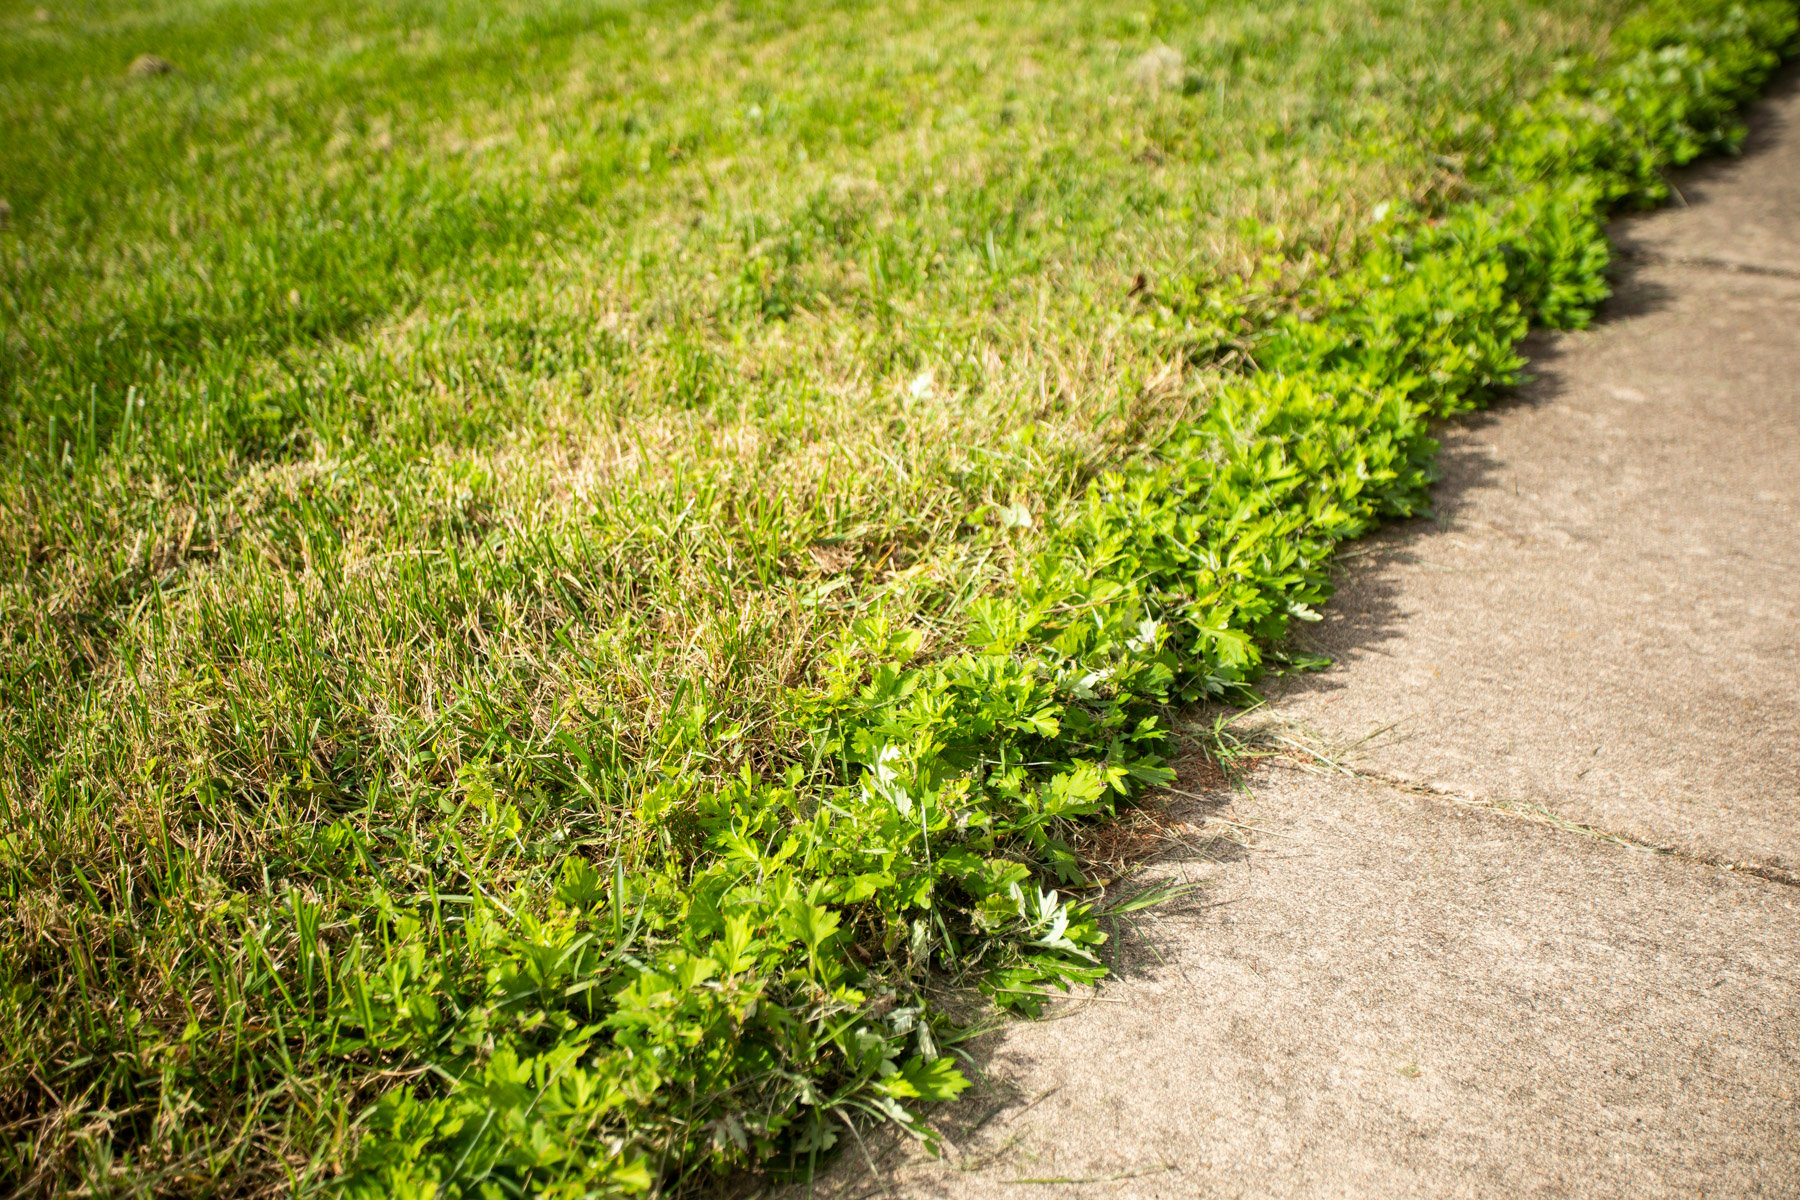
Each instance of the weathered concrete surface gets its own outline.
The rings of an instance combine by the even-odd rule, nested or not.
[[[1186,911],[1157,912],[1134,937],[1120,979],[1044,1021],[1009,1026],[985,1061],[990,1078],[946,1123],[957,1149],[940,1163],[887,1143],[875,1179],[853,1149],[822,1195],[1187,1197],[1200,1196],[1791,1196],[1800,1193],[1800,890],[1356,780],[1269,770],[1227,816],[1261,831],[1258,849],[1227,863],[1186,854],[1161,871],[1208,882]]]
[[[1544,805],[1571,819],[1713,860],[1800,868],[1800,281],[1679,266],[1645,266],[1627,277],[1617,318],[1587,333],[1559,337],[1536,348],[1537,381],[1518,402],[1444,429],[1437,520],[1390,529],[1360,546],[1324,621],[1298,640],[1337,659],[1334,669],[1275,688],[1276,712],[1347,752],[1354,765],[1485,799]]]
[[[1448,431],[1440,519],[1393,530],[1362,547],[1313,642],[1338,656],[1337,666],[1279,690],[1275,713],[1343,749],[1362,775],[1262,771],[1252,798],[1200,800],[1192,819],[1249,835],[1252,847],[1222,857],[1186,851],[1156,870],[1208,882],[1187,909],[1154,913],[1129,937],[1120,979],[1042,1022],[1011,1025],[980,1049],[988,1074],[972,1099],[942,1115],[957,1147],[944,1163],[888,1142],[873,1176],[853,1149],[819,1190],[828,1196],[1800,1196],[1800,888],[1720,868],[1723,861],[1800,868],[1800,278],[1786,277],[1800,235],[1800,95],[1789,85],[1746,160],[1682,184],[1689,204],[1630,228],[1635,254],[1604,326],[1536,347],[1541,381],[1520,401]],[[1456,800],[1499,800],[1678,850],[1665,856]],[[1377,775],[1416,778],[1450,795],[1400,790]]]

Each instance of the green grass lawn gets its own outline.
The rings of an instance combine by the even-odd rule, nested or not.
[[[1004,603],[1076,534],[1096,482],[1148,461],[1267,357],[1258,332],[1310,315],[1404,212],[1443,213],[1491,188],[1469,170],[1562,65],[1598,71],[1629,0],[1372,0],[889,4],[201,0],[0,1],[0,884],[0,1192],[169,1195],[353,1188],[439,1196],[691,1185],[740,1166],[806,1167],[854,1117],[917,1121],[917,1101],[955,1093],[950,1027],[923,1002],[959,985],[1030,1010],[1045,986],[1093,976],[1095,897],[1068,830],[1160,773],[1167,704],[1237,691],[1302,603],[1231,629],[1195,626],[1226,667],[1198,674],[1170,656],[1150,707],[1105,706],[1124,674],[1033,675]],[[860,804],[893,816],[861,842],[855,870],[818,850],[833,819]],[[1066,651],[1114,593],[1044,603]],[[976,677],[907,674],[975,650]],[[1004,822],[964,798],[982,790],[1018,801]],[[878,734],[844,714],[909,706]],[[1033,754],[1085,738],[1054,775]],[[916,715],[970,712],[953,736]],[[1152,618],[1118,636],[1161,644]]]

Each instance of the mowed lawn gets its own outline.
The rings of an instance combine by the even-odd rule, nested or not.
[[[706,851],[698,800],[773,778],[798,791],[854,772],[819,736],[819,693],[834,653],[875,626],[923,660],[968,644],[971,606],[1040,543],[1087,480],[1140,454],[1248,362],[1235,335],[1261,316],[1207,307],[1213,282],[1255,273],[1272,308],[1360,252],[1388,205],[1457,199],[1464,157],[1563,60],[1603,54],[1625,0],[1223,0],[1115,5],[983,0],[894,4],[5,0],[0,5],[0,1116],[0,1192],[169,1195],[319,1190],[352,1169],[381,1096],[442,1097],[529,1044],[606,1051],[637,1035],[609,1016]],[[831,1138],[756,1109],[759,1082],[661,1067],[620,1084],[582,1130],[623,1166],[588,1189],[702,1181],[712,1168],[813,1160]],[[939,929],[860,926],[793,929],[802,960],[839,941],[856,963],[938,955]],[[440,1128],[438,1140],[469,1137],[495,1196],[544,1178],[485,1147],[511,1133]],[[562,941],[533,932],[570,905],[595,914]],[[794,1008],[821,1022],[854,995]]]

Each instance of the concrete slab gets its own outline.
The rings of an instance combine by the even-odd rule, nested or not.
[[[1323,622],[1296,639],[1337,659],[1333,669],[1273,687],[1274,710],[1367,769],[1483,799],[1546,806],[1568,818],[1712,860],[1794,870],[1800,866],[1800,281],[1687,267],[1647,266],[1624,280],[1611,319],[1591,332],[1548,340],[1532,355],[1539,379],[1520,400],[1444,429],[1437,519],[1392,528],[1356,548]]]
[[[1207,883],[1186,906],[1156,911],[1128,938],[1119,979],[1043,1021],[1011,1025],[980,1051],[989,1075],[971,1099],[942,1115],[956,1148],[940,1162],[884,1141],[874,1173],[853,1148],[818,1190],[822,1196],[992,1197],[1397,1196],[1785,1196],[1800,1193],[1800,890],[1389,788],[1371,780],[1271,770],[1220,815],[1257,830],[1258,848],[1229,861],[1187,852],[1157,868],[1163,877]]]

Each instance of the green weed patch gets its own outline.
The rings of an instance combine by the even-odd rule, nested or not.
[[[103,190],[55,187],[26,138],[0,148],[13,203],[4,351],[0,731],[0,1184],[163,1194],[335,1189],[361,1197],[615,1196],[699,1186],[734,1169],[805,1173],[866,1120],[930,1135],[924,1113],[966,1086],[938,995],[957,986],[1030,1014],[1059,989],[1104,976],[1099,898],[1071,835],[1168,779],[1169,714],[1184,702],[1239,698],[1327,595],[1337,545],[1428,504],[1432,423],[1516,383],[1527,329],[1580,327],[1606,296],[1604,216],[1663,199],[1663,171],[1738,142],[1736,114],[1796,43],[1788,0],[1655,5],[1601,38],[1605,9],[1496,2],[1451,28],[1479,86],[1434,91],[1442,66],[1401,5],[1091,17],[1052,4],[996,25],[987,10],[796,12],[580,5],[319,6],[279,44],[207,76],[209,54],[254,34],[251,5],[168,47],[176,74],[7,95],[97,180],[111,155],[139,203],[117,217]],[[9,24],[20,80],[54,76],[61,32]],[[1135,48],[1166,38],[1199,47],[1173,72],[1134,71]],[[96,16],[85,38],[129,62],[140,26]],[[124,151],[73,115],[96,110],[130,134]],[[196,217],[178,182],[230,198]],[[406,119],[343,106],[346,94],[374,95]],[[1153,261],[1120,274],[1096,244]]]

